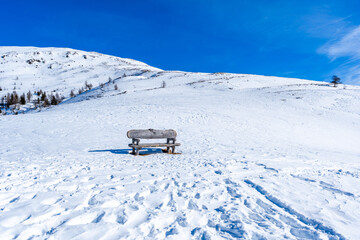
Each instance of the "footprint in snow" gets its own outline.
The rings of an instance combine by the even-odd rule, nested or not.
[[[193,210],[191,209],[195,210],[198,210],[199,208],[196,203],[192,200],[190,200],[188,204],[188,209]]]
[[[173,198],[173,194],[171,192],[170,197],[170,199],[168,203],[167,202],[167,206],[168,206],[170,207],[172,212],[173,212],[177,211],[176,204],[176,203]]]
[[[177,229],[175,228],[171,228],[170,230],[166,232],[165,237],[167,237],[171,235],[175,235],[179,233]]]
[[[200,227],[195,227],[197,228],[192,229],[191,234],[193,236],[197,239],[207,239],[203,237],[204,233],[207,233],[203,231]]]
[[[66,224],[69,225],[73,226],[74,225],[81,225],[91,223],[97,223],[101,221],[105,214],[103,211],[99,213],[85,213],[77,216],[69,220]]]
[[[184,214],[182,216],[178,216],[176,219],[176,222],[182,227],[187,227],[188,225],[187,220]]]
[[[125,212],[125,210],[120,211],[117,215],[116,222],[123,225],[124,224],[126,223],[128,218]]]
[[[9,203],[12,203],[17,202],[20,198],[20,196],[16,197],[10,200]]]
[[[101,198],[99,194],[97,194],[93,195],[90,199],[89,198],[88,205],[90,205],[93,206],[91,205],[103,204],[104,202]]]
[[[164,190],[167,190],[169,188],[170,184],[171,183],[167,183],[164,188]]]
[[[144,200],[144,197],[140,197],[140,194],[138,193],[136,193],[134,197],[135,201],[140,201]]]

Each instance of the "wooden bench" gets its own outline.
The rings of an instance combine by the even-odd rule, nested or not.
[[[175,143],[177,134],[176,131],[171,129],[167,130],[162,130],[147,129],[143,130],[131,130],[127,132],[127,137],[132,139],[132,143],[128,146],[132,148],[132,154],[137,155],[139,155],[139,151],[143,148],[154,147],[166,147],[166,152],[169,153],[173,153],[175,152],[175,148],[176,146],[180,146],[180,143]],[[140,144],[140,139],[167,139],[167,143],[146,143]]]

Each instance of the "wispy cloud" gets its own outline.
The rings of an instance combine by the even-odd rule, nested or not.
[[[305,32],[309,34],[313,37],[319,38],[332,39],[337,37],[346,33],[352,29],[351,24],[348,19],[352,17],[351,15],[344,17],[339,17],[331,15],[327,13],[319,13],[317,12],[312,14],[304,16],[303,19],[304,23],[301,29]]]
[[[360,85],[360,26],[358,26],[353,28],[344,35],[338,39],[332,40],[327,43],[321,47],[318,51],[319,53],[327,55],[333,61],[339,58],[344,58],[345,62],[338,67],[332,72],[340,75],[341,73],[344,82],[350,84],[355,84]]]
[[[349,57],[356,58],[356,59],[360,58],[360,26],[354,28],[339,40],[329,43],[323,46],[320,50],[320,52],[324,52],[325,53],[330,57],[334,58],[335,59],[341,57]]]

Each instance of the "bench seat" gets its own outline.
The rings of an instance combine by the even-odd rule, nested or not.
[[[178,143],[143,143],[141,144],[129,144],[129,147],[139,148],[154,147],[168,147],[179,146],[182,144]]]

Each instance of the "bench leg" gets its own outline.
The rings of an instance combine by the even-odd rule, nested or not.
[[[131,154],[132,153],[134,156],[135,154],[135,148],[133,146]]]
[[[167,147],[167,153],[169,153],[170,149],[170,147]]]
[[[174,146],[172,147],[167,147],[167,152],[168,154],[175,153],[175,147]]]
[[[139,155],[139,152],[140,148],[136,148],[135,155]]]

